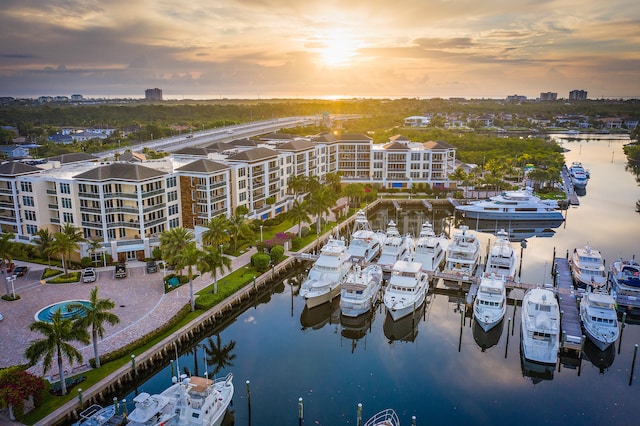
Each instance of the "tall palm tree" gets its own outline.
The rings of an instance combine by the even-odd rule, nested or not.
[[[7,275],[7,267],[13,260],[12,254],[14,250],[14,244],[12,240],[15,234],[9,233],[0,233],[0,262],[2,262],[2,272],[5,278],[6,295],[9,296],[11,292],[9,287],[9,283]]]
[[[289,178],[287,182],[287,191],[297,195],[300,193],[303,193],[307,185],[307,177],[303,175],[294,175]]]
[[[70,309],[80,309],[84,312],[84,316],[79,317],[76,321],[79,327],[85,328],[91,328],[91,337],[94,349],[94,356],[97,369],[101,366],[98,350],[98,338],[104,338],[104,322],[108,323],[113,326],[120,322],[120,317],[109,311],[115,307],[115,303],[109,299],[102,299],[98,298],[98,287],[96,286],[91,291],[88,305],[77,303],[70,304]]]
[[[37,231],[35,240],[37,244],[37,248],[41,255],[42,256],[47,256],[48,260],[48,266],[51,267],[51,259],[52,249],[54,242],[54,237],[52,233],[46,228],[42,228]]]
[[[102,243],[100,240],[96,239],[92,239],[88,240],[88,248],[91,254],[95,255],[96,251],[102,248]]]
[[[68,342],[78,341],[84,344],[89,344],[90,340],[89,335],[86,329],[79,327],[71,318],[63,318],[61,310],[59,309],[54,312],[50,322],[36,321],[29,326],[30,330],[41,333],[45,338],[32,341],[25,351],[25,356],[28,360],[31,366],[35,365],[40,359],[43,359],[43,372],[45,373],[51,368],[54,356],[56,356],[59,373],[62,392],[64,396],[67,392],[63,364],[63,357],[67,359],[71,365],[76,361],[81,364],[83,360],[82,354],[72,345]]]
[[[307,200],[308,204],[308,209],[311,214],[316,216],[316,233],[320,235],[321,217],[324,215],[329,213],[331,206],[336,202],[330,191],[329,191],[324,188],[312,192]]]
[[[62,232],[70,237],[71,240],[76,243],[79,243],[87,241],[84,237],[81,229],[77,228],[71,223],[65,223],[61,231]]]
[[[54,241],[51,249],[53,253],[61,254],[62,264],[65,275],[68,273],[67,264],[66,260],[71,253],[72,252],[78,249],[78,243],[73,240],[73,236],[62,232],[57,232],[54,236]]]
[[[231,269],[231,259],[223,255],[220,249],[213,246],[206,246],[203,250],[199,259],[197,267],[201,273],[211,272],[214,278],[214,294],[217,294],[217,276],[218,270],[222,275],[226,268],[229,272]]]
[[[233,251],[236,252],[238,248],[238,240],[241,238],[249,238],[254,234],[243,215],[236,214],[228,219],[228,226],[229,228],[231,241],[233,242]]]
[[[213,341],[212,337],[208,337],[207,342],[204,347],[207,363],[214,366],[212,376],[214,376],[221,371],[224,367],[233,366],[232,362],[237,356],[231,352],[235,349],[236,342],[232,340],[223,347],[219,333],[216,336],[216,342]]]
[[[197,248],[195,242],[192,241],[185,246],[175,257],[176,262],[179,269],[187,268],[187,276],[189,280],[191,312],[195,310],[195,302],[193,290],[193,266],[197,265],[197,264],[202,252]]]
[[[185,228],[179,227],[165,231],[160,234],[160,249],[164,260],[173,265],[177,263],[176,256],[189,244],[194,241],[194,236],[192,232]]]
[[[294,200],[292,207],[286,212],[286,218],[290,220],[298,225],[298,237],[301,237],[301,223],[304,222],[310,223],[311,221],[306,203]]]
[[[206,226],[207,228],[202,234],[202,240],[205,245],[210,245],[219,246],[230,241],[230,236],[227,230],[229,226],[228,219],[223,215],[219,215],[209,220]]]

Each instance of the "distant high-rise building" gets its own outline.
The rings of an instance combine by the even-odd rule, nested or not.
[[[506,97],[506,101],[511,102],[523,102],[527,100],[527,97],[523,95],[519,95],[515,94],[516,95],[510,95]]]
[[[587,98],[587,91],[583,90],[573,90],[569,92],[569,100],[586,100]]]
[[[540,94],[540,100],[542,101],[557,100],[557,93],[555,92],[543,92],[541,93]]]
[[[146,89],[145,92],[145,98],[146,100],[155,101],[162,101],[163,97],[162,90],[158,88],[153,88],[155,89]]]

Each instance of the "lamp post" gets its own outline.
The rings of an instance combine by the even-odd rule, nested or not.
[[[262,243],[263,240],[263,225],[260,225],[260,239]]]
[[[15,278],[16,280],[16,275],[9,276],[7,276],[7,280],[11,282],[11,286],[12,290],[13,299],[16,299],[14,284]]]

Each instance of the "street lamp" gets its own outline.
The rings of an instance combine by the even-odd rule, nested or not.
[[[16,275],[12,275],[11,277],[7,276],[7,280],[11,282],[12,291],[13,299],[16,299],[14,284],[15,278],[16,280]]]
[[[260,239],[262,243],[263,240],[263,225],[260,225]]]

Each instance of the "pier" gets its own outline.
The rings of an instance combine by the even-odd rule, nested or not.
[[[578,206],[580,203],[576,193],[575,192],[569,174],[568,168],[565,163],[561,171],[561,178],[563,182],[563,187],[566,194],[567,200],[570,205]]]
[[[584,342],[584,337],[582,333],[579,316],[577,300],[569,267],[568,259],[555,257],[554,260],[554,274],[559,302],[561,321],[561,329],[562,335],[560,345],[561,355],[572,355],[581,358]]]

